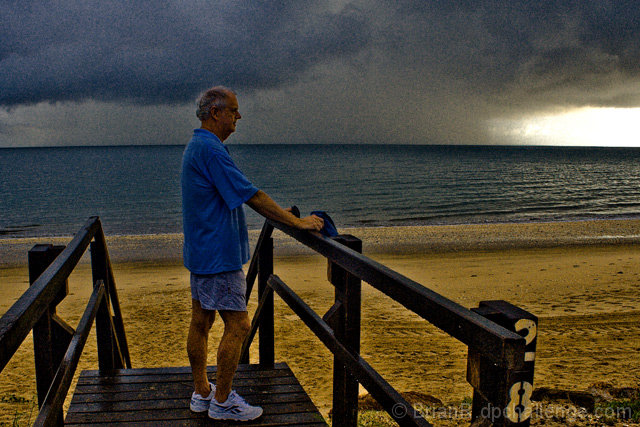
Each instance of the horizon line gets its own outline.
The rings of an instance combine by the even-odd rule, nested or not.
[[[609,149],[640,149],[640,146],[623,146],[601,145],[561,145],[539,144],[466,144],[462,143],[454,144],[443,144],[395,143],[349,143],[339,142],[311,143],[302,142],[298,143],[287,142],[279,143],[232,143],[224,144],[230,146],[404,146],[427,147],[454,147],[477,148],[566,148],[583,149],[585,148],[598,149],[604,148]],[[0,149],[15,149],[68,148],[113,148],[136,147],[184,147],[188,144],[117,144],[95,145],[48,145],[26,146],[0,146]]]

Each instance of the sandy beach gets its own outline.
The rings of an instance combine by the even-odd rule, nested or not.
[[[534,386],[583,391],[595,383],[606,382],[616,387],[640,388],[640,220],[575,222],[346,229],[340,231],[362,238],[365,254],[465,307],[476,307],[481,300],[504,299],[540,317]],[[190,305],[188,273],[181,264],[181,235],[113,236],[107,237],[134,367],[188,366],[185,347]],[[364,358],[398,390],[426,393],[454,406],[473,394],[466,380],[467,348],[366,284],[363,289],[361,352]],[[325,417],[331,406],[331,355],[289,308],[276,296],[276,359],[288,363]],[[321,315],[332,305],[333,290],[326,278],[326,260],[279,233],[275,234],[275,272]],[[36,397],[31,339],[29,337],[0,376],[0,422],[11,424],[15,420],[25,424]],[[35,243],[67,243],[69,238],[42,238],[38,239],[0,239],[0,313],[4,313],[28,285],[26,253]],[[58,314],[75,327],[91,291],[91,273],[85,259],[70,278],[70,296],[59,307]],[[95,369],[97,365],[94,337],[90,337],[78,369]],[[222,330],[214,327],[213,349]],[[255,310],[256,298],[254,294],[248,311]],[[257,361],[257,346],[253,347],[252,361]],[[257,231],[250,235],[255,242]]]

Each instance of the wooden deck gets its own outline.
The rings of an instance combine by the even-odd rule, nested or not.
[[[66,416],[65,425],[93,425],[102,424],[134,426],[155,426],[238,425],[238,423],[213,422],[205,414],[194,414],[189,409],[189,401],[193,388],[190,368],[186,367],[165,368],[120,369],[112,376],[100,376],[99,371],[82,371],[72,401]],[[234,389],[251,404],[262,406],[265,412],[258,420],[240,425],[281,426],[326,426],[325,421],[286,363],[278,363],[272,368],[264,368],[257,365],[240,365],[234,380]],[[216,367],[208,367],[209,377],[215,379]]]

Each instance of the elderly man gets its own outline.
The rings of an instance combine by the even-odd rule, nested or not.
[[[246,280],[241,266],[249,260],[248,236],[243,206],[244,202],[262,215],[297,228],[316,231],[322,228],[323,220],[315,216],[298,218],[274,202],[268,195],[254,187],[233,162],[223,142],[235,131],[237,122],[241,117],[235,92],[220,86],[207,90],[198,101],[197,116],[201,122],[201,127],[195,130],[192,138],[184,151],[181,176],[184,236],[184,264],[191,273],[192,315],[187,344],[187,350],[192,370],[195,390],[189,407],[195,412],[208,412],[209,418],[246,421],[258,418],[262,413],[262,408],[249,405],[230,387],[239,361],[241,346],[250,328],[245,299]],[[224,322],[224,332],[217,351],[217,381],[215,386],[209,382],[206,374],[208,334],[214,322],[216,310]]]

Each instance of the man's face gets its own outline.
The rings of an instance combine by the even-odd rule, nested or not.
[[[218,111],[217,115],[221,131],[225,138],[235,131],[236,127],[236,123],[241,117],[241,116],[238,110],[238,102],[236,96],[231,93],[227,97],[227,106],[224,108]]]

